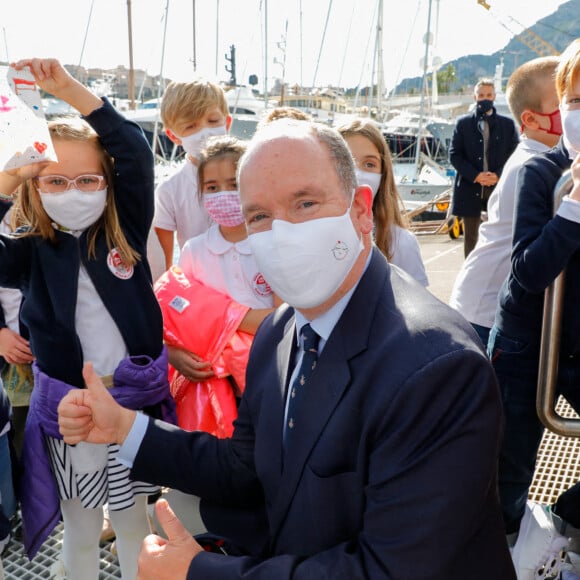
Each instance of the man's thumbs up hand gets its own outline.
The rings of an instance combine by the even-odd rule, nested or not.
[[[107,390],[93,368],[92,363],[86,362],[83,368],[83,376],[87,389],[72,389],[61,401],[58,406],[59,428],[65,442],[69,444],[76,444],[82,441],[93,443],[122,443],[127,435],[134,421],[135,412],[121,407],[113,398]]]
[[[155,535],[150,535],[145,538],[139,558],[138,580],[178,580],[185,579],[192,560],[202,549],[177,517],[165,499],[160,499],[156,504],[156,513],[158,521],[168,539]]]

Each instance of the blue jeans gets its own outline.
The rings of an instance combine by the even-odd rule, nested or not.
[[[6,434],[0,436],[0,511],[8,520],[15,514],[17,505],[14,490],[12,475],[12,467],[10,451],[8,440],[8,435]]]
[[[539,357],[538,346],[531,346],[524,341],[507,336],[494,326],[491,331],[488,346],[488,350],[500,387],[505,418],[505,429],[499,459],[498,486],[506,534],[517,532],[524,513],[529,489],[533,479],[536,458],[544,428],[537,415],[536,408],[536,397]],[[580,356],[572,357],[560,356],[559,373],[556,391],[558,395],[563,395],[577,412],[580,408]],[[580,484],[576,483],[559,497],[554,507],[557,514],[574,527],[580,527]]]
[[[491,329],[471,322],[471,325],[477,333],[485,348],[487,349],[487,346]]]

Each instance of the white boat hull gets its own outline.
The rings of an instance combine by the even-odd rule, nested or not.
[[[445,193],[450,190],[447,184],[442,185],[426,183],[405,183],[396,185],[406,211],[412,211],[430,202],[434,202]]]

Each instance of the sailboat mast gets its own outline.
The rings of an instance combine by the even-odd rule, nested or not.
[[[193,72],[195,73],[197,69],[196,46],[196,0],[192,0],[192,26],[193,32],[192,36],[193,48],[192,60],[193,68]]]
[[[264,82],[263,93],[265,106],[267,107],[268,103],[268,91],[267,87],[268,81],[268,2],[269,1],[265,0],[263,5],[264,9],[264,56],[265,54],[264,63]]]
[[[9,54],[8,49],[7,37],[6,32],[6,30],[3,26],[3,34],[5,50],[6,60],[7,63],[10,62]]]
[[[218,77],[218,65],[219,43],[219,0],[217,0],[216,3],[216,37],[215,56],[216,54],[215,61],[215,72],[216,80]]]
[[[419,121],[417,130],[415,154],[415,172],[419,171],[418,170],[421,151],[421,140],[422,136],[424,119],[425,99],[427,73],[429,64],[429,50],[431,31],[431,18],[432,0],[429,0],[428,7],[428,12],[427,31],[424,38],[425,40],[425,50],[423,62],[423,73],[420,104]]]
[[[377,23],[377,37],[376,41],[377,59],[378,60],[377,67],[377,118],[382,120],[382,99],[384,91],[384,77],[383,54],[383,0],[379,0]]]
[[[127,8],[128,30],[129,52],[129,67],[128,96],[130,101],[129,106],[130,110],[135,110],[135,90],[134,75],[133,52],[132,27],[131,0],[127,0]]]
[[[159,117],[159,104],[161,101],[161,96],[165,88],[164,85],[164,65],[167,31],[168,16],[169,0],[166,0],[163,36],[161,60],[157,96],[157,104],[158,102],[157,114]],[[153,150],[155,153],[157,146],[157,141],[159,130],[159,121],[157,117],[154,124],[154,127],[152,143]],[[176,148],[174,145],[173,154]]]

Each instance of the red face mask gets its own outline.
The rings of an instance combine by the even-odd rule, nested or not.
[[[547,117],[550,119],[550,126],[548,129],[540,128],[538,130],[551,134],[561,136],[563,131],[562,130],[562,124],[561,119],[560,112],[559,108],[554,111],[548,114],[538,112],[531,110],[530,111],[537,115]],[[521,131],[523,132],[525,126],[521,125]]]

